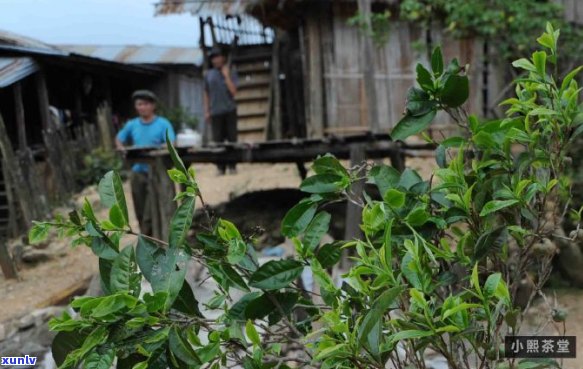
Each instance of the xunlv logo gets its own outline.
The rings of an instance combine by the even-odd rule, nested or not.
[[[38,358],[27,355],[23,357],[2,357],[1,360],[0,365],[5,366],[9,365],[14,366],[14,365],[18,366],[23,365],[21,366],[30,365],[35,365]]]

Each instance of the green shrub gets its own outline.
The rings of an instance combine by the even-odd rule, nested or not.
[[[175,131],[175,132],[179,132],[182,128],[196,129],[198,125],[198,118],[194,115],[190,114],[184,107],[176,107],[172,108],[164,106],[161,106],[158,110],[158,114],[168,119],[171,123]]]
[[[123,163],[118,153],[112,150],[108,150],[100,147],[93,150],[88,154],[83,157],[83,167],[78,174],[77,181],[83,186],[97,184],[102,177],[110,170],[120,171],[122,169]]]
[[[552,237],[565,207],[562,197],[570,188],[564,177],[566,152],[573,139],[583,130],[577,83],[574,78],[579,68],[561,78],[553,72],[557,56],[558,32],[550,27],[538,40],[544,49],[513,64],[525,73],[516,83],[516,97],[506,101],[507,117],[497,121],[480,121],[460,108],[468,97],[468,77],[455,60],[445,66],[439,48],[434,51],[429,69],[417,66],[417,86],[409,91],[406,114],[393,130],[393,138],[404,139],[427,128],[439,110],[448,113],[467,134],[438,142],[437,159],[440,168],[427,180],[409,168],[401,173],[386,165],[346,169],[332,156],[319,157],[313,164],[314,175],[304,180],[300,187],[308,196],[288,211],[282,222],[282,233],[296,244],[297,258],[270,261],[260,266],[249,240],[228,220],[209,221],[209,232],[197,234],[195,244],[187,240],[197,198],[203,200],[193,170],[188,170],[169,143],[168,148],[175,167],[167,172],[172,180],[186,188],[175,198],[180,203],[171,221],[168,240],[158,240],[131,230],[121,180],[115,171],[105,175],[99,185],[101,200],[110,210],[108,219],[97,219],[88,203],[79,211],[70,213],[70,220],[37,223],[29,235],[33,242],[43,238],[49,227],[56,227],[73,238],[75,244],[88,244],[98,257],[104,296],[76,298],[70,305],[80,314],[75,319],[66,313],[49,324],[58,333],[53,343],[53,356],[61,368],[77,367],[109,368],[116,356],[118,368],[214,368],[240,366],[259,369],[310,366],[325,368],[384,368],[390,363],[398,368],[425,368],[424,354],[432,349],[444,356],[450,368],[546,368],[559,366],[549,361],[507,361],[501,348],[505,334],[518,334],[523,311],[514,303],[525,274],[534,276],[536,294],[548,276],[554,249],[540,249],[539,244]],[[362,238],[319,245],[332,220],[325,205],[345,199],[362,207]],[[186,263],[191,257],[205,264],[217,286],[205,306],[220,316],[211,320],[200,312],[196,294],[185,280]],[[353,262],[338,285],[329,272],[349,250]],[[351,184],[364,179],[377,187],[380,198],[352,193]],[[320,292],[303,290],[296,282],[306,267],[311,270]],[[126,234],[137,236],[136,245],[120,246],[120,237]],[[151,283],[154,293],[139,294],[143,278]],[[292,357],[281,353],[292,346],[302,352]],[[243,297],[234,299],[231,289],[242,291]]]

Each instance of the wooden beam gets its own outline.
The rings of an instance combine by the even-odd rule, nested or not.
[[[48,298],[35,305],[36,308],[42,308],[50,306],[69,304],[73,297],[81,295],[85,293],[88,288],[93,276],[89,276],[79,280],[75,281],[71,284],[60,290],[55,293]]]
[[[435,145],[425,143],[413,144],[401,144],[392,142],[388,134],[378,134],[376,135],[359,135],[337,138],[270,141],[251,145],[243,143],[229,143],[219,144],[213,147],[199,148],[176,148],[179,154],[185,162],[194,163],[223,163],[232,162],[239,163],[243,162],[254,163],[286,163],[307,162],[313,160],[318,156],[328,153],[335,155],[338,159],[350,159],[350,145],[360,143],[364,144],[367,158],[373,159],[390,157],[393,152],[403,150],[402,154],[408,155],[425,150],[435,150]],[[131,162],[147,162],[152,161],[159,156],[168,156],[168,152],[164,149],[154,148],[131,148],[125,151],[127,160]]]
[[[323,71],[321,48],[321,21],[319,7],[316,7],[316,10],[307,15],[305,27],[306,27],[307,49],[307,85],[307,95],[306,99],[307,115],[307,136],[311,138],[316,137],[322,137],[324,130],[324,94]]]
[[[363,33],[362,36],[363,73],[363,77],[365,97],[366,115],[368,125],[373,133],[378,133],[380,128],[377,105],[377,100],[375,76],[375,62],[373,40],[369,35]],[[367,29],[371,29],[371,0],[358,0],[358,9],[360,14],[365,20]]]
[[[26,134],[25,115],[22,96],[22,86],[20,82],[18,82],[13,85],[13,91],[15,107],[15,117],[18,135],[19,149],[24,149],[27,145]]]
[[[47,129],[53,125],[51,121],[50,108],[48,89],[44,72],[42,70],[36,74],[36,82],[38,97],[38,101],[42,126],[43,129]]]

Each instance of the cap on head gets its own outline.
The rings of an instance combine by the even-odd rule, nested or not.
[[[155,104],[158,100],[157,96],[151,91],[149,90],[136,90],[132,95],[132,100],[134,101],[138,99],[146,100],[151,102]]]
[[[223,56],[225,55],[222,49],[218,47],[214,47],[209,51],[208,55],[209,59],[212,59],[217,56]]]

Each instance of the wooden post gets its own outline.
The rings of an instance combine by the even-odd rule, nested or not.
[[[281,96],[279,76],[280,72],[279,65],[279,53],[280,51],[279,36],[281,32],[276,30],[275,33],[275,38],[273,43],[271,64],[272,72],[271,81],[272,79],[272,95],[270,109],[272,113],[268,122],[270,128],[265,131],[267,132],[271,131],[271,138],[276,139],[282,139],[281,102]]]
[[[52,121],[51,123],[50,107],[48,91],[45,76],[42,70],[36,74],[36,82],[41,121],[43,129],[47,129],[53,126]]]
[[[97,109],[97,121],[101,137],[101,141],[103,148],[109,150],[113,150],[114,148],[112,129],[111,116],[111,109],[109,104],[105,100]]]
[[[27,147],[26,138],[25,113],[24,110],[22,96],[22,87],[20,82],[18,82],[13,85],[13,89],[15,108],[15,116],[18,135],[19,149],[23,149]]]
[[[321,23],[319,7],[317,10],[306,17],[306,35],[308,44],[306,56],[308,60],[307,65],[308,70],[306,106],[307,108],[307,135],[309,138],[322,137],[324,130],[324,94],[323,71],[321,48]]]
[[[151,164],[149,180],[149,201],[152,224],[152,236],[161,239],[167,239],[169,234],[169,227],[170,221],[176,209],[176,202],[173,200],[176,194],[174,183],[169,178],[167,174],[167,169],[171,168],[172,164],[169,158],[156,157],[155,162]]]
[[[393,145],[389,155],[391,163],[392,166],[400,172],[403,172],[405,169],[405,156],[398,142],[392,142]]]
[[[362,233],[360,228],[362,213],[362,208],[352,202],[348,201],[346,209],[345,240],[350,240],[361,237]],[[355,144],[350,146],[350,165],[353,166],[361,164],[366,158],[366,149],[364,144]],[[357,198],[361,197],[364,187],[364,180],[359,181],[354,183],[350,190]],[[347,250],[345,250],[342,257],[341,264],[342,269],[347,271],[349,260]]]
[[[215,47],[217,44],[216,30],[215,29],[213,18],[209,16],[210,17],[207,17],[206,23],[208,24],[210,29],[212,42],[212,46]]]
[[[375,75],[375,66],[373,40],[370,36],[364,34],[362,37],[363,52],[362,50],[363,60],[363,75],[365,98],[366,102],[368,126],[373,133],[378,133],[380,128],[378,114]],[[367,28],[371,29],[371,0],[358,0],[358,8],[360,13],[364,18]]]
[[[5,197],[8,209],[8,229],[5,233],[8,239],[10,237],[15,237],[19,234],[18,229],[16,212],[14,199],[12,182],[10,180],[10,174],[7,169],[7,166],[4,162],[2,165],[2,177],[4,180],[4,185]],[[27,149],[26,148],[21,151],[17,152],[16,155],[17,156]]]
[[[35,196],[28,191],[29,187],[27,182],[24,178],[21,169],[18,164],[18,160],[15,155],[10,141],[8,137],[5,125],[3,118],[0,113],[0,151],[3,160],[3,164],[6,165],[6,171],[10,173],[10,178],[5,178],[6,184],[4,185],[8,186],[8,180],[13,183],[21,208],[25,224],[28,227],[32,225],[32,221],[37,215],[34,210],[34,206]]]
[[[8,251],[7,247],[7,243],[5,239],[0,239],[0,267],[6,279],[17,279],[18,275],[13,261]]]

